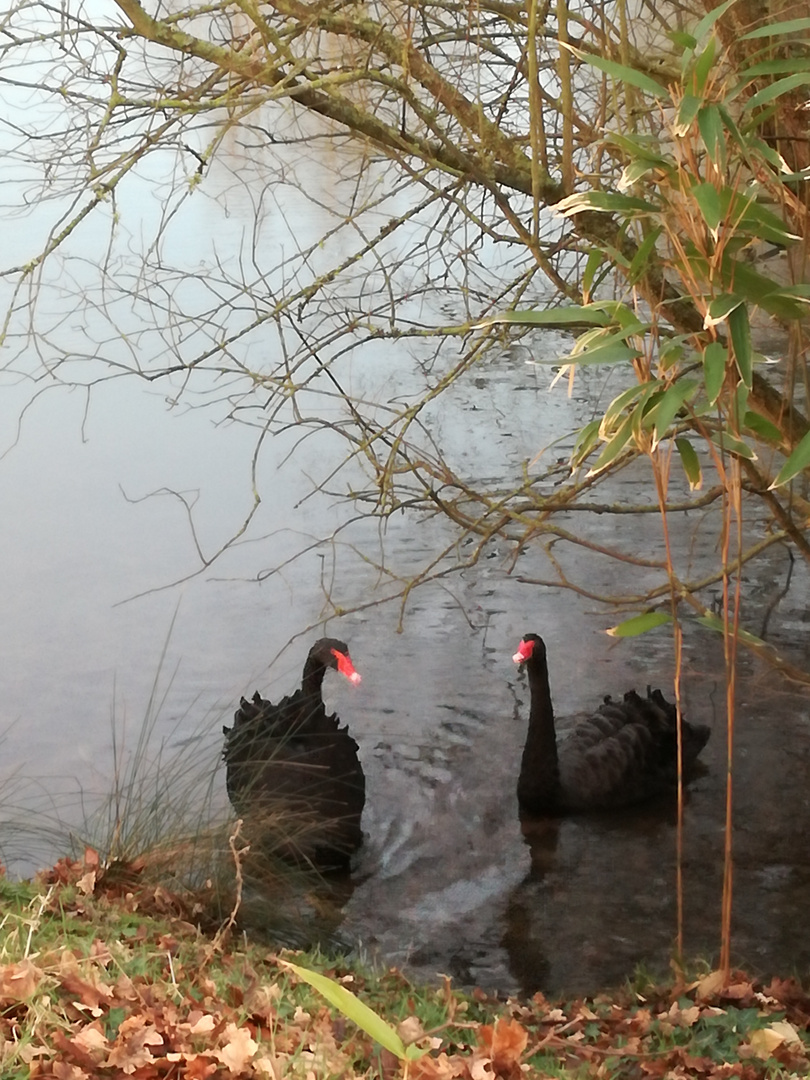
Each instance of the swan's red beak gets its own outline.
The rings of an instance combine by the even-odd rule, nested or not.
[[[338,671],[346,677],[352,684],[357,685],[361,682],[361,676],[355,669],[349,655],[332,648],[332,652],[336,659],[337,663]]]
[[[534,641],[529,641],[521,640],[520,644],[517,651],[512,658],[514,663],[522,663],[528,660],[532,655],[534,647]]]

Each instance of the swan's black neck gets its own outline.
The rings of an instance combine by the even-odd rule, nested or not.
[[[544,644],[538,640],[531,657],[524,663],[527,668],[531,699],[528,735],[524,749],[518,786],[518,798],[521,808],[531,813],[549,812],[558,806],[560,798],[560,786],[554,715],[549,683],[547,663]]]
[[[306,661],[303,672],[301,689],[304,697],[322,700],[322,685],[327,666],[321,658],[310,652]]]

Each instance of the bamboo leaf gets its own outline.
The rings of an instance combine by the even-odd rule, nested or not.
[[[566,42],[559,42],[560,46],[566,48],[580,60],[610,75],[614,78],[647,92],[658,98],[664,99],[669,97],[666,88],[655,80],[641,72],[598,55],[581,50]]]
[[[810,18],[801,18],[774,23],[759,27],[742,36],[739,40],[748,40],[779,35],[792,35],[810,28]]]
[[[700,489],[702,485],[702,472],[698,456],[692,444],[687,438],[681,437],[675,439],[676,448],[679,454],[683,468],[689,484],[690,490]]]
[[[646,160],[637,160],[630,163],[624,168],[617,184],[617,189],[620,193],[626,191],[656,168],[655,164]]]
[[[709,404],[714,405],[721,391],[724,382],[728,357],[726,348],[720,342],[712,342],[706,347],[703,356],[704,383]]]
[[[635,284],[645,271],[658,239],[662,231],[662,227],[657,227],[647,233],[632,259],[628,273],[629,284]]]
[[[723,634],[724,630],[723,620],[714,614],[708,614],[695,619],[697,623],[714,631]],[[766,646],[767,644],[763,639],[752,634],[738,627],[737,635],[740,640],[752,645],[759,646]]]
[[[675,44],[679,46],[684,50],[692,50],[697,47],[698,41],[691,35],[685,32],[674,30],[667,30],[666,35]]]
[[[733,415],[736,418],[741,418],[746,415],[749,395],[749,389],[741,379],[734,390]]]
[[[745,109],[749,110],[768,103],[800,86],[810,84],[810,72],[800,72],[772,83],[756,93],[746,102]]]
[[[783,437],[779,428],[768,419],[761,414],[751,410],[747,410],[744,415],[743,423],[746,428],[753,432],[762,439],[766,441],[778,444],[782,442]]]
[[[746,83],[762,75],[791,73],[796,73],[802,70],[810,70],[810,58],[806,57],[793,56],[785,59],[774,59],[755,64],[739,72],[739,76]]]
[[[770,491],[787,483],[810,465],[810,431],[802,439],[787,459],[779,473],[770,486]]]
[[[582,292],[585,297],[590,293],[594,278],[598,270],[605,258],[605,253],[597,248],[592,248],[588,255],[585,268],[582,277]]]
[[[647,632],[659,626],[672,622],[672,616],[663,612],[656,611],[645,613],[628,619],[606,631],[610,636],[618,638],[627,638],[634,637]]]
[[[753,365],[750,326],[747,307],[740,304],[729,313],[728,323],[736,364],[746,388],[751,389],[753,382]]]
[[[706,85],[716,54],[716,39],[713,35],[709,39],[705,47],[694,63],[695,88],[695,93],[702,98]]]
[[[737,0],[725,0],[725,2],[708,12],[697,24],[693,30],[694,37],[699,42],[725,12]]]
[[[617,431],[609,441],[588,473],[588,477],[593,476],[607,467],[618,457],[632,437],[632,414],[625,418]]]
[[[716,105],[712,104],[700,109],[698,113],[698,127],[708,155],[714,162],[723,167],[725,162],[725,142],[724,127],[720,111]]]
[[[606,437],[626,407],[640,398],[644,400],[659,387],[660,383],[657,379],[654,383],[638,384],[630,387],[614,398],[608,407],[601,422],[601,433]]]
[[[704,327],[707,329],[727,319],[730,313],[743,303],[742,297],[731,293],[724,293],[712,299],[709,305],[704,321]]]
[[[750,230],[757,240],[769,240],[775,243],[787,245],[796,240],[800,239],[799,235],[790,231],[782,219],[755,201],[750,201],[745,212],[740,220],[739,225]]]
[[[682,379],[670,385],[661,395],[658,402],[651,408],[645,417],[645,427],[653,426],[656,444],[661,441],[677,413],[688,399],[697,391],[699,384],[697,380],[691,379]]]
[[[718,191],[713,184],[707,182],[694,185],[690,191],[693,196],[707,225],[712,233],[716,237],[719,226],[724,216],[724,211]]]
[[[723,451],[750,460],[756,460],[757,456],[753,449],[741,439],[727,431],[721,431],[711,436],[711,441]]]
[[[604,212],[629,214],[634,212],[657,213],[658,209],[655,205],[637,197],[602,191],[577,192],[561,201],[551,208],[563,216],[567,217],[586,210]]]
[[[640,355],[639,350],[629,346],[620,341],[614,341],[603,345],[588,349],[568,357],[568,362],[587,365],[614,364],[634,359]]]
[[[681,137],[686,135],[697,115],[698,111],[703,103],[701,98],[690,94],[686,94],[681,101],[673,127],[673,131],[676,136]]]
[[[591,421],[580,430],[577,436],[571,456],[571,468],[577,468],[588,455],[599,440],[599,433],[602,421],[598,418]]]
[[[605,136],[606,143],[619,147],[632,159],[641,158],[651,163],[667,170],[672,169],[673,161],[662,156],[658,140],[651,136],[637,134],[631,135],[614,132],[608,132]]]
[[[659,369],[663,371],[667,371],[673,366],[681,362],[687,354],[686,342],[692,339],[686,335],[677,335],[672,338],[665,339],[660,346],[659,351]],[[692,356],[693,350],[689,349],[688,354]]]
[[[279,963],[293,971],[297,977],[306,982],[314,988],[345,1016],[352,1021],[374,1040],[401,1060],[415,1060],[428,1051],[405,1045],[397,1032],[385,1021],[350,991],[330,978],[285,960],[279,960]]]

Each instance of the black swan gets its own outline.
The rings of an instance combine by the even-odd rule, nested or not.
[[[549,683],[545,644],[537,634],[525,634],[512,660],[527,668],[531,698],[529,726],[518,783],[518,800],[521,812],[536,816],[617,807],[645,800],[675,785],[677,774],[677,712],[659,690],[648,690],[646,699],[630,690],[620,702],[607,697],[594,713],[579,722],[558,749]],[[682,755],[684,776],[686,780],[710,734],[709,727],[682,722]]]
[[[242,697],[232,728],[224,727],[225,741],[226,784],[231,804],[248,826],[264,823],[266,836],[271,835],[274,822],[277,832],[286,832],[285,843],[276,848],[287,858],[322,869],[344,869],[362,842],[361,817],[365,800],[365,777],[358,757],[358,745],[335,715],[327,715],[322,698],[322,683],[328,667],[337,670],[357,685],[361,680],[351,661],[345,642],[323,637],[311,647],[304,666],[301,687],[276,705],[255,694],[251,702]]]

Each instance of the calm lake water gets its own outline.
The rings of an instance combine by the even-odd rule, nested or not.
[[[454,538],[445,522],[397,514],[385,525],[351,521],[352,507],[322,492],[305,499],[345,453],[345,443],[328,431],[303,442],[294,428],[265,443],[257,470],[262,503],[243,540],[203,572],[180,491],[192,505],[196,540],[207,557],[232,536],[252,508],[250,467],[257,431],[225,419],[229,408],[172,406],[172,387],[118,379],[94,387],[92,396],[45,382],[17,433],[17,418],[39,389],[9,374],[0,400],[6,452],[0,463],[3,676],[0,715],[8,789],[34,820],[54,804],[64,821],[81,820],[80,789],[87,804],[111,787],[113,722],[133,746],[157,676],[161,702],[155,735],[176,747],[204,746],[215,771],[221,732],[241,694],[257,688],[274,699],[296,686],[308,645],[320,634],[328,597],[353,613],[325,624],[328,631],[347,640],[364,683],[357,689],[330,678],[325,691],[358,741],[367,778],[366,842],[334,931],[339,940],[429,977],[444,971],[460,982],[505,990],[591,990],[627,976],[636,964],[665,968],[675,930],[673,808],[656,804],[618,815],[584,816],[524,835],[518,822],[515,788],[528,711],[527,686],[510,659],[523,632],[540,631],[548,641],[553,693],[561,717],[647,683],[672,688],[671,646],[665,630],[621,644],[603,634],[616,618],[573,592],[522,582],[554,576],[540,548],[528,547],[513,566],[511,548],[494,540],[476,565],[414,592],[401,619],[391,580],[414,572]],[[735,771],[735,962],[760,971],[810,970],[810,935],[805,916],[810,873],[810,728],[807,697],[746,657],[742,657]],[[494,355],[448,392],[426,422],[449,462],[469,476],[510,483],[541,448],[584,423],[609,389],[602,374],[587,374],[570,399],[541,364],[566,352],[565,338],[549,334]],[[693,627],[686,634],[686,716],[715,730],[704,756],[708,769],[690,790],[686,813],[687,951],[713,955],[718,947],[725,791],[725,720],[721,641]],[[750,626],[786,648],[794,662],[806,666],[808,580],[804,566],[790,567],[786,550],[775,546],[745,576]],[[224,168],[184,210],[182,254],[189,265],[229,251],[229,237],[251,233],[256,207]],[[341,377],[370,400],[403,399],[424,385],[430,353],[415,343],[383,342],[344,360]],[[559,550],[568,572],[592,591],[639,591],[652,576],[576,549]],[[263,210],[263,232],[279,244],[315,242],[330,214],[292,196],[288,205]],[[695,573],[714,567],[717,523],[709,512],[677,521],[676,556]],[[654,515],[624,523],[604,514],[589,530],[591,539],[660,557],[660,530]],[[65,321],[60,345],[83,355],[104,329],[90,315]],[[59,318],[76,302],[76,290],[60,290],[58,275],[38,297],[39,308]],[[23,868],[60,851],[31,851],[6,827],[7,857]],[[647,477],[642,467],[618,481],[622,492],[643,499]],[[312,159],[323,201],[333,192],[331,162]],[[452,316],[430,297],[419,302],[426,323]],[[143,217],[156,211],[142,179]],[[90,229],[79,240],[91,250],[98,239]],[[224,774],[214,778],[225,811]],[[313,545],[345,523],[333,542]],[[566,455],[570,441],[549,452]],[[217,394],[213,379],[199,388]]]

